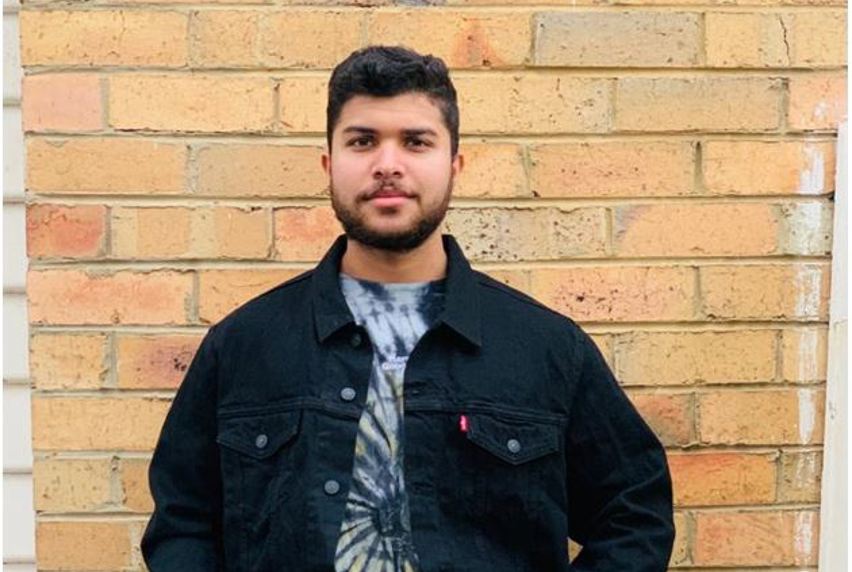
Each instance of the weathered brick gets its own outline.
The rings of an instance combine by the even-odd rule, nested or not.
[[[274,81],[259,77],[211,76],[191,75],[182,76],[126,74],[109,77],[109,125],[116,130],[146,130],[180,132],[261,132],[271,130],[274,120]]]
[[[792,54],[792,65],[799,67],[817,67],[821,66],[836,67],[845,66],[847,62],[847,56],[846,52],[847,40],[846,10],[821,10],[817,11],[799,11],[794,13],[791,18]]]
[[[446,231],[456,236],[467,256],[472,260],[487,261],[554,260],[605,255],[606,239],[606,209],[592,207],[567,210],[557,208],[513,209],[489,208],[455,208],[450,210],[445,222]]]
[[[108,363],[107,338],[105,334],[74,333],[70,334],[40,332],[32,335],[29,342],[30,359],[29,364],[31,382],[35,388],[41,390],[64,389],[96,389],[103,385],[109,369]]]
[[[134,524],[126,521],[98,522],[92,521],[40,521],[36,527],[36,559],[41,570],[84,571],[123,570],[128,569],[132,562],[133,547],[131,537]]]
[[[548,74],[486,75],[468,75],[458,74],[453,78],[458,93],[463,133],[600,133],[609,131],[612,115],[610,96],[612,81],[607,79],[583,78],[563,73]]]
[[[60,398],[34,397],[32,401],[33,435],[33,450],[68,451],[103,450],[149,451],[154,448],[171,400],[155,398],[116,398],[112,397]]]
[[[322,148],[314,146],[254,145],[218,145],[202,148],[198,154],[198,193],[220,196],[303,197],[315,197],[327,195],[327,179],[321,167]]]
[[[760,195],[783,194],[817,195],[834,191],[835,147],[831,142],[789,141],[739,141],[714,140],[703,143],[702,150],[704,186],[707,193],[733,195]]]
[[[783,203],[778,205],[780,215],[779,222],[780,231],[777,252],[782,254],[823,256],[831,254],[833,226],[833,203],[826,199],[820,201],[798,202]]]
[[[776,491],[776,483],[775,454],[725,453],[669,453],[668,462],[672,476],[675,505],[681,507],[687,506],[708,505],[770,504],[775,501]]]
[[[33,467],[34,507],[36,511],[59,512],[88,512],[106,508],[111,501],[111,458],[88,459],[68,458],[50,458],[36,460]]]
[[[25,10],[20,15],[22,64],[26,66],[37,65],[70,65],[93,66],[109,65],[178,67],[187,64],[187,15],[178,12],[130,10],[77,10],[73,11],[51,10]]]
[[[195,354],[202,337],[198,334],[180,335],[137,335],[121,334],[116,337],[116,355],[118,387],[129,389],[176,389],[180,384]]]
[[[513,144],[491,143],[463,143],[460,148],[460,152],[464,157],[465,166],[460,176],[456,178],[453,193],[454,197],[469,198],[495,198],[526,197],[530,196],[527,186],[521,147]]]
[[[762,320],[773,319],[827,320],[830,271],[826,264],[750,264],[733,266],[715,265],[699,267],[703,313],[710,319]]]
[[[818,533],[819,516],[818,511],[808,510],[793,511],[763,510],[764,511],[695,512],[695,535],[693,553],[693,564],[697,566],[802,566],[815,565],[819,548]]]
[[[26,214],[27,232],[27,255],[32,258],[83,258],[101,256],[104,251],[104,241],[106,233],[106,207],[99,205],[85,205],[67,206],[45,203],[28,205]]]
[[[451,68],[491,67],[495,68],[520,66],[527,61],[531,44],[530,13],[516,11],[509,13],[504,12],[436,10],[403,10],[383,11],[372,14],[369,21],[369,43],[375,44],[415,46],[422,53],[432,54],[443,59]]]
[[[699,257],[704,256],[763,256],[779,253],[779,212],[773,205],[753,203],[743,204],[721,203],[657,204],[615,206],[613,210],[613,246],[616,255],[631,257],[650,256],[654,257],[675,256]]]
[[[587,267],[536,269],[531,272],[531,291],[537,299],[576,320],[613,322],[622,321],[650,321],[689,320],[694,319],[694,296],[695,276],[689,267],[651,267],[621,266],[617,267]]]
[[[557,198],[627,196],[677,196],[691,194],[694,184],[694,147],[688,142],[635,141],[596,141],[573,143],[536,145],[530,148],[531,169],[530,184],[534,195],[546,198]]]
[[[630,390],[629,395],[632,402],[643,418],[664,445],[670,447],[686,446],[695,442],[694,428],[694,414],[693,399],[690,394],[639,393]]]
[[[617,83],[615,126],[618,131],[759,131],[774,130],[779,127],[782,85],[780,80],[768,78],[751,78],[719,76],[653,78],[653,77],[621,77]]]
[[[524,270],[500,270],[491,268],[485,269],[476,267],[478,265],[473,265],[474,268],[511,287],[519,290],[525,293],[529,293],[529,273]]]
[[[802,382],[819,382],[827,379],[827,360],[828,348],[826,327],[802,329],[788,330],[783,330],[781,343],[782,351],[781,378],[785,381],[801,383]]]
[[[668,566],[683,566],[689,563],[689,549],[691,545],[690,539],[689,526],[686,513],[681,512],[674,512],[675,537],[672,552]]]
[[[99,130],[103,127],[100,79],[98,75],[84,74],[42,74],[25,76],[22,83],[21,111],[24,131],[59,131],[82,132]]]
[[[332,68],[360,46],[364,15],[363,11],[344,11],[315,9],[310,11],[302,10],[292,10],[270,13],[263,18],[260,25],[261,47],[261,61],[264,65],[272,67],[305,68]]]
[[[260,63],[260,39],[259,28],[260,14],[255,11],[206,10],[193,13],[192,17],[191,58],[194,65],[200,67],[246,67],[255,66]]]
[[[779,468],[780,474],[780,482],[777,501],[781,502],[802,503],[816,503],[820,501],[820,493],[823,453],[819,451],[783,451],[780,460]]]
[[[180,193],[184,191],[187,150],[185,145],[153,141],[145,139],[114,138],[87,138],[60,140],[54,139],[29,138],[27,142],[27,189],[32,192],[48,193],[171,194]]]
[[[791,23],[790,15],[774,13],[710,12],[705,15],[705,45],[707,65],[713,67],[776,67],[789,66],[791,59],[787,36],[787,28]]]
[[[613,336],[606,334],[590,334],[590,337],[599,350],[610,368],[614,368],[613,349]]]
[[[333,241],[342,231],[330,205],[319,207],[299,207],[274,209],[275,243],[276,259],[286,261],[318,261]]]
[[[255,268],[249,268],[236,270],[199,270],[199,319],[205,323],[214,323],[220,320],[228,313],[252,298],[303,272],[298,269],[277,269],[262,270]]]
[[[311,76],[303,77],[289,76],[278,81],[280,128],[285,133],[326,133],[327,78]]]
[[[792,76],[789,80],[789,100],[788,123],[791,128],[802,130],[829,130],[836,131],[839,125],[847,116],[846,102],[847,98],[847,81],[846,74],[842,72],[836,73],[817,73]]]
[[[184,324],[187,320],[186,314],[192,291],[191,275],[187,273],[164,271],[141,272],[119,271],[109,274],[100,274],[76,270],[45,269],[41,270],[31,270],[28,274],[29,321],[34,324]]]
[[[125,508],[133,512],[149,513],[154,509],[148,482],[148,471],[150,460],[146,459],[132,459],[128,458],[120,460],[119,471],[122,495],[122,502]]]
[[[699,434],[702,443],[735,445],[742,444],[797,444],[804,445],[821,443],[823,438],[824,391],[812,389],[786,389],[782,390],[717,391],[700,394],[698,400]]]
[[[574,67],[583,66],[621,67],[647,67],[690,66],[697,65],[700,51],[700,25],[699,14],[672,12],[643,12],[634,10],[621,12],[546,12],[537,14],[535,20],[535,61],[537,65]]]
[[[205,208],[157,207],[115,207],[112,212],[112,255],[119,258],[267,258],[271,243],[270,210],[258,207],[250,209],[218,207]]]
[[[775,330],[770,330],[693,332],[638,332],[616,336],[617,376],[624,385],[683,385],[701,383],[753,383],[773,381],[775,372]]]

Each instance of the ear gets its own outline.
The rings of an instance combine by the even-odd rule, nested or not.
[[[326,175],[330,176],[330,166],[331,168],[330,159],[330,154],[326,152],[322,154],[321,158],[321,162],[322,168]]]
[[[464,165],[464,157],[461,153],[457,153],[455,157],[452,160],[451,168],[454,176],[459,175],[463,171]]]

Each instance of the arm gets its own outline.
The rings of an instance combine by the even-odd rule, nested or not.
[[[215,326],[207,334],[199,347],[173,402],[162,429],[149,470],[149,484],[156,505],[141,542],[142,553],[150,572],[171,571],[194,572],[222,570],[221,488],[218,450],[216,441],[217,365],[212,336]]]
[[[567,438],[567,463],[570,537],[583,546],[571,567],[578,572],[662,572],[666,570],[672,549],[674,535],[671,480],[663,447],[627,398],[592,340],[583,333],[576,363],[580,364],[579,382],[575,390]]]

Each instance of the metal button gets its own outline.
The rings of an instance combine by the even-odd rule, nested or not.
[[[340,396],[342,400],[346,401],[350,401],[354,400],[356,396],[356,392],[354,388],[350,387],[344,387],[340,392]]]
[[[329,479],[324,484],[324,490],[326,494],[330,495],[334,495],[338,493],[340,489],[340,486],[337,480]]]
[[[255,442],[255,444],[258,449],[262,449],[266,446],[268,442],[268,438],[266,434],[260,434],[256,437]]]
[[[357,333],[353,334],[350,340],[350,343],[352,347],[356,347],[360,346],[363,340],[362,336],[360,333],[356,332]]]
[[[518,453],[521,449],[521,445],[519,441],[515,439],[510,439],[507,443],[507,447],[510,452],[514,454]]]

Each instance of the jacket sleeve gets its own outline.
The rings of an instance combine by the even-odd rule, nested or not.
[[[221,522],[221,487],[218,450],[216,442],[217,361],[213,343],[214,327],[208,331],[193,359],[168,413],[153,455],[149,471],[149,483],[155,507],[141,542],[142,553],[150,572],[209,572],[223,569]]]
[[[671,480],[664,448],[623,392],[593,341],[582,332],[577,361],[581,365],[568,425],[566,462],[568,467],[569,536],[583,547],[571,566],[578,572],[664,572],[667,568],[674,540]]]

